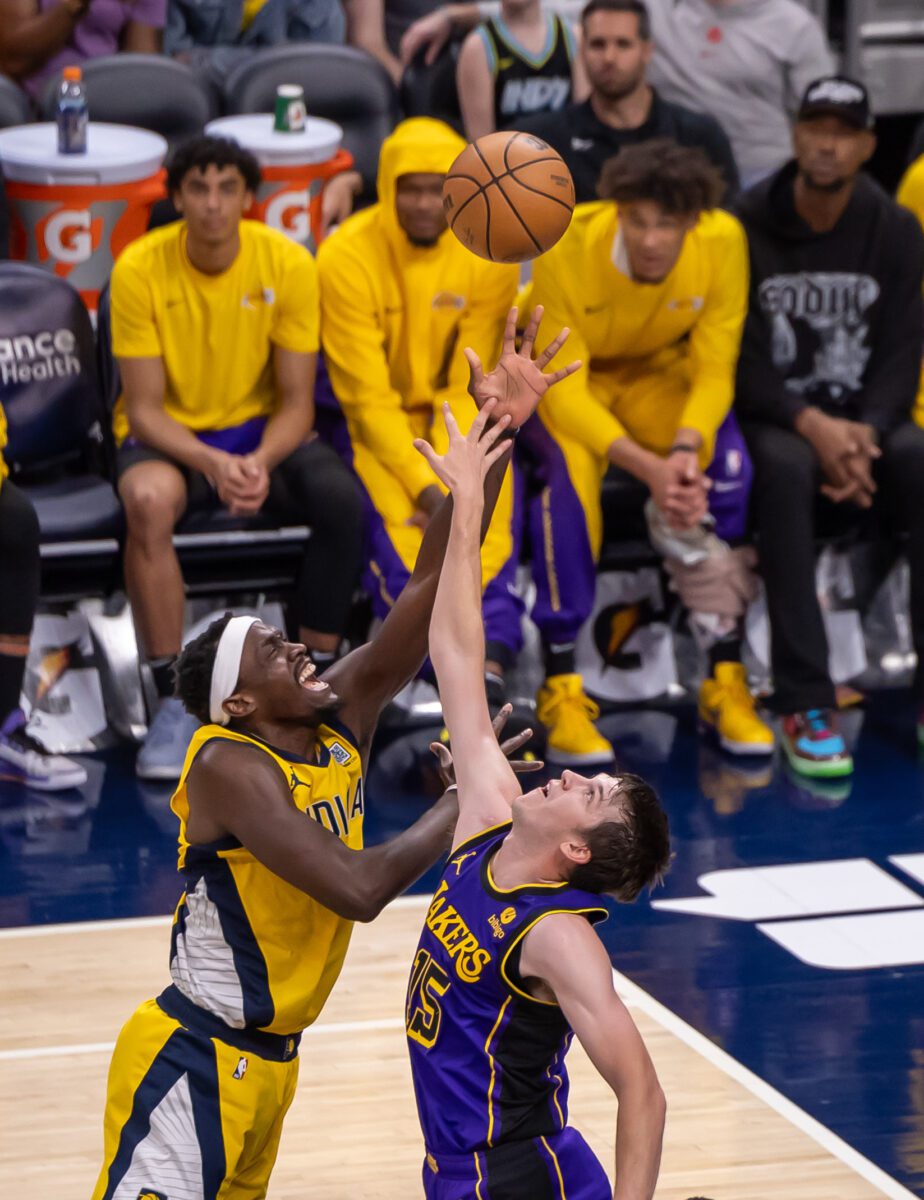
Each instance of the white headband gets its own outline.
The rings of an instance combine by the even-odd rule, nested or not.
[[[246,636],[252,625],[258,622],[259,618],[252,616],[240,616],[231,618],[224,629],[217,645],[211,677],[209,714],[211,722],[224,726],[228,724],[230,718],[223,708],[223,701],[233,693],[239,677],[243,649]]]

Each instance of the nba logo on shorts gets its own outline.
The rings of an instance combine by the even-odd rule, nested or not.
[[[741,473],[742,465],[742,455],[740,450],[736,448],[731,448],[726,453],[725,460],[726,472],[729,477],[736,477]]]
[[[163,1193],[159,1191],[155,1191],[148,1189],[142,1189],[138,1194],[137,1200],[168,1200],[167,1196]]]
[[[247,1070],[248,1064],[247,1058],[242,1056],[239,1061],[233,1073],[233,1078],[238,1079],[242,1079]]]

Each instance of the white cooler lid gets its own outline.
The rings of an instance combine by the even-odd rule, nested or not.
[[[59,154],[57,148],[57,126],[52,121],[8,128],[0,131],[0,159],[6,179],[27,183],[50,185],[57,183],[71,186],[125,183],[147,178],[158,170],[166,156],[167,142],[159,134],[129,126],[97,122],[87,122],[87,151],[83,154]]]
[[[260,163],[267,166],[282,165],[302,165],[325,162],[334,157],[341,145],[343,133],[341,126],[324,118],[308,117],[303,132],[279,132],[274,129],[274,114],[259,113],[228,116],[211,121],[205,128],[205,132],[213,136],[233,138],[255,155]]]

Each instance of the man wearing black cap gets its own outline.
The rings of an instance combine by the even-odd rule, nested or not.
[[[899,208],[861,169],[874,151],[873,121],[865,88],[853,80],[833,75],[812,82],[803,96],[794,127],[795,160],[741,196],[736,208],[748,234],[751,272],[750,303],[739,362],[736,407],[755,466],[754,509],[769,610],[776,709],[783,715],[782,746],[793,768],[805,775],[829,777],[850,774],[853,763],[836,723],[825,633],[815,588],[814,539],[816,531],[834,531],[859,520],[906,531],[911,577],[911,625],[918,662],[918,704],[924,699],[924,431],[910,421],[921,374],[924,237],[912,214]],[[920,706],[917,736],[924,737]]]

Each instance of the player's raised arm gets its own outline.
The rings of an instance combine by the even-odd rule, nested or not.
[[[667,1103],[648,1052],[632,1017],[614,989],[611,962],[600,939],[582,915],[552,914],[539,921],[524,939],[519,968],[521,976],[538,980],[549,988],[593,1064],[612,1089],[618,1099],[615,1200],[651,1200],[657,1184]]]
[[[444,717],[456,759],[456,778],[460,801],[460,818],[456,834],[456,841],[509,818],[509,805],[521,789],[498,743],[487,705],[484,684],[485,651],[481,604],[482,585],[479,535],[484,505],[482,482],[493,462],[506,451],[503,436],[511,418],[504,416],[490,430],[485,427],[497,404],[492,400],[486,404],[464,437],[447,405],[443,406],[450,445],[442,458],[422,439],[414,443],[452,495],[453,507],[449,541],[429,628],[429,648],[438,683]]]
[[[374,639],[335,664],[324,676],[344,702],[340,717],[365,747],[383,706],[417,673],[427,653],[428,627],[450,531],[452,500],[449,496],[430,520],[410,579]],[[470,368],[469,390],[480,410],[493,399],[492,421],[508,415],[514,429],[528,419],[549,387],[580,367],[578,362],[548,373],[543,372],[562,346],[569,332],[563,329],[535,359],[532,354],[543,310],[534,310],[518,350],[515,343],[517,311],[514,307],[508,316],[500,359],[492,371],[485,372],[477,354],[471,348],[464,351]],[[487,531],[509,459],[509,450],[494,461],[483,481],[484,502],[479,538]]]

